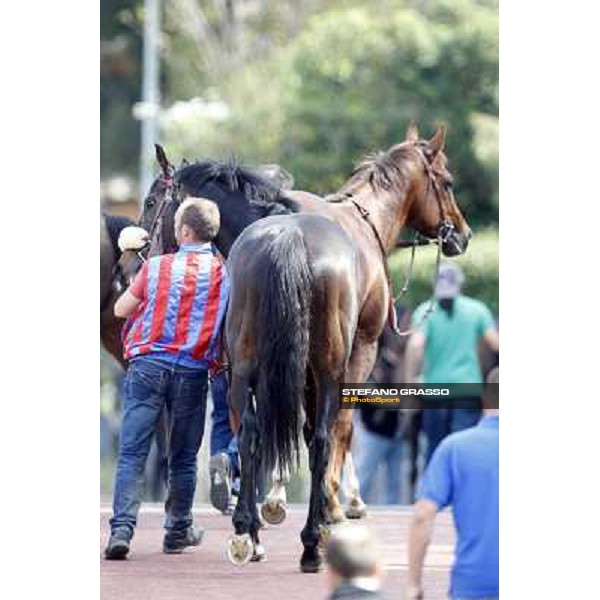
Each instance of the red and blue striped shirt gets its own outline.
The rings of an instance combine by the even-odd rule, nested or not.
[[[129,360],[145,355],[189,367],[208,368],[218,349],[218,337],[225,314],[229,291],[229,282],[225,267],[220,259],[213,254],[211,244],[182,246],[177,253],[151,257],[143,266],[130,288],[131,293],[142,300],[135,313],[127,320],[122,333],[125,358]]]

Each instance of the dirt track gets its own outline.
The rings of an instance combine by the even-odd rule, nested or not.
[[[306,516],[306,508],[302,506],[292,507],[292,512],[283,525],[263,531],[261,538],[267,551],[268,562],[237,567],[230,564],[224,555],[225,541],[232,530],[231,518],[222,516],[211,508],[199,507],[195,512],[197,524],[205,528],[204,540],[199,548],[190,549],[181,555],[166,555],[161,552],[162,536],[162,507],[150,505],[142,509],[129,560],[125,561],[106,561],[101,557],[101,600],[186,600],[235,598],[249,600],[271,598],[278,599],[318,600],[326,598],[328,594],[326,574],[322,572],[315,575],[299,573],[298,562],[302,546],[298,537]],[[406,509],[387,510],[373,508],[366,522],[376,531],[383,548],[385,575],[383,590],[387,598],[402,598],[406,573],[406,543],[410,512]],[[438,516],[433,542],[426,564],[425,591],[427,600],[446,598],[449,568],[452,561],[454,535],[449,514],[445,513]],[[100,543],[102,552],[108,536],[109,508],[103,505],[100,517]]]

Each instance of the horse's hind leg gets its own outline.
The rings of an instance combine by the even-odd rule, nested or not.
[[[337,410],[337,385],[329,375],[324,375],[319,382],[319,391],[317,399],[317,409],[315,426],[309,448],[309,462],[311,473],[311,489],[308,516],[306,524],[301,533],[301,539],[304,546],[304,551],[300,561],[301,571],[306,572],[315,572],[319,570],[321,562],[318,548],[320,535],[319,526],[325,523],[328,496],[325,484],[325,474],[329,460],[330,446],[330,434],[331,426]]]
[[[371,373],[376,359],[378,346],[377,339],[370,341],[366,341],[357,336],[349,364],[349,377],[350,381],[360,383],[364,382]],[[354,468],[354,464],[350,454],[353,434],[353,424],[350,416],[348,434],[343,441],[343,453],[349,457],[347,472],[350,495],[345,513],[346,517],[351,518],[363,518],[366,514],[366,506],[360,495],[360,490],[358,480]]]
[[[332,520],[336,522],[344,519],[339,499],[339,493],[342,470],[346,459],[346,473],[348,477],[349,498],[345,515],[349,518],[360,518],[366,515],[366,506],[360,495],[360,490],[351,455],[351,449],[353,433],[353,409],[341,409],[338,413],[334,427],[334,433],[332,439],[332,456],[328,473],[329,505]],[[363,383],[372,371],[377,352],[377,341],[367,342],[357,337],[354,344],[347,371],[346,381],[352,383]]]
[[[345,516],[350,519],[359,519],[365,517],[367,513],[366,506],[360,495],[360,490],[359,481],[354,467],[354,463],[350,447],[351,442],[349,442],[345,458],[345,470],[347,486],[348,505],[345,512]]]
[[[344,453],[343,451],[346,445],[341,438],[347,434],[341,429],[346,427],[344,422],[346,418],[352,419],[351,411],[346,409],[340,409],[331,434],[331,456],[329,462],[326,479],[329,516],[333,523],[338,523],[344,519],[344,512],[340,503],[339,493],[342,469],[344,462]],[[349,413],[345,417],[344,413]]]
[[[332,438],[332,453],[327,476],[330,518],[335,523],[344,520],[344,515],[349,518],[361,518],[366,515],[366,506],[360,495],[359,482],[354,468],[354,464],[350,448],[352,443],[353,427],[353,411],[348,409],[340,409],[334,426]],[[339,499],[339,492],[341,485],[342,470],[346,476],[346,494],[348,498],[348,506],[344,514]]]
[[[272,476],[273,484],[264,501],[261,507],[261,515],[266,522],[271,525],[280,525],[285,519],[288,512],[287,502],[286,485],[289,481],[290,475],[287,469],[281,474],[278,465],[273,471]]]
[[[266,522],[272,525],[280,525],[285,519],[289,511],[287,504],[286,486],[289,482],[290,474],[287,470],[282,474],[277,466],[273,472],[272,476],[273,484],[261,507],[261,515]],[[315,384],[311,374],[307,379],[307,384],[305,392],[305,412],[306,418],[303,428],[303,436],[307,447],[310,447],[312,436],[316,397]]]
[[[242,415],[242,420],[239,432],[239,445],[241,476],[240,492],[237,505],[232,518],[235,533],[228,541],[228,558],[235,564],[241,565],[246,563],[255,556],[255,550],[259,550],[258,530],[260,522],[256,508],[256,473],[259,466],[259,442],[256,412],[253,399],[251,395],[249,378],[233,374],[231,392],[231,402],[237,413]]]
[[[250,515],[251,515],[250,532],[254,547],[251,560],[256,562],[266,559],[266,553],[259,539],[259,531],[262,525],[257,506],[257,492],[262,480],[264,481],[264,471],[262,463],[262,452],[260,432],[254,402],[251,400],[249,404],[252,410],[253,416],[253,433],[251,438],[250,457],[250,468],[252,471],[251,477],[248,478],[248,491]]]

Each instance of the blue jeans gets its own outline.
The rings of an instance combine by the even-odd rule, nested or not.
[[[387,504],[400,504],[400,487],[402,452],[403,440],[396,438],[390,438],[364,430],[361,434],[360,441],[360,452],[357,462],[357,475],[359,479],[360,489],[366,501]],[[382,501],[372,498],[373,487],[380,463],[384,464],[386,469],[386,485]]]
[[[112,531],[125,528],[133,535],[141,502],[144,470],[154,432],[163,406],[167,408],[168,446],[168,492],[165,507],[166,514],[165,529],[176,532],[183,531],[193,523],[192,507],[196,484],[197,455],[201,445],[204,426],[207,390],[207,371],[199,369],[192,369],[142,357],[132,362],[129,367],[125,382],[124,410],[113,502],[113,516],[110,521]]]
[[[231,429],[229,415],[228,392],[228,383],[225,371],[224,370],[211,379],[211,393],[213,401],[212,426],[210,445],[210,454],[213,456],[222,452],[226,453],[229,457],[232,468],[233,477],[239,476],[240,471],[237,439]]]
[[[423,408],[422,427],[427,439],[426,464],[428,464],[434,451],[444,438],[451,433],[459,431],[475,426],[481,418],[481,409],[475,407],[471,408]],[[472,399],[474,405],[480,404],[478,399]],[[470,399],[465,399],[460,402],[465,402]]]

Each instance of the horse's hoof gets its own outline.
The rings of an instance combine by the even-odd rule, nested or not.
[[[346,517],[349,519],[359,519],[363,518],[367,515],[366,504],[360,499],[353,499],[350,503],[345,512]]]
[[[312,549],[305,548],[302,556],[300,562],[300,570],[304,573],[317,573],[321,568],[322,560],[317,549]]]
[[[325,549],[329,540],[331,533],[331,528],[326,525],[319,525],[319,533],[318,548]]]
[[[267,559],[265,550],[263,545],[259,543],[259,544],[254,545],[254,550],[251,559],[252,562],[265,562]]]
[[[227,549],[226,547],[227,556],[231,563],[238,566],[242,566],[248,563],[253,558],[254,546],[252,540],[249,534],[231,534],[227,541]]]
[[[332,523],[336,523],[336,524],[344,521],[345,520],[344,513],[341,507],[339,505],[334,507],[334,508],[330,510],[330,516]]]
[[[286,504],[280,500],[268,501],[262,504],[261,509],[261,515],[266,522],[271,525],[280,525],[285,519],[288,512],[288,508]]]

